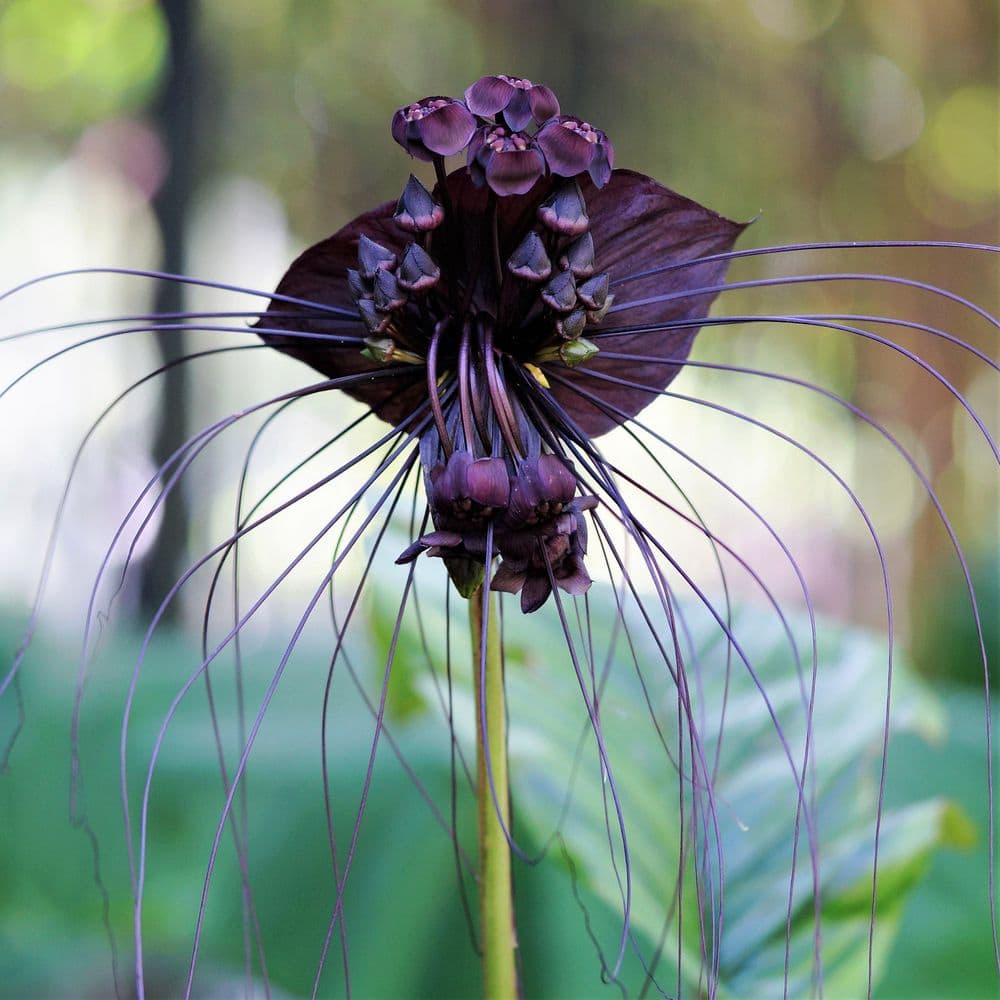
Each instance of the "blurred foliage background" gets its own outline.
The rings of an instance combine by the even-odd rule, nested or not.
[[[267,291],[297,252],[377,202],[396,197],[412,165],[388,138],[393,109],[427,94],[459,94],[480,74],[506,71],[547,83],[569,109],[609,132],[619,161],[733,218],[759,216],[742,246],[849,239],[998,241],[998,7],[975,0],[879,0],[643,0],[627,3],[509,0],[331,0],[203,0],[0,0],[0,283],[4,287],[61,268],[103,264],[172,270]],[[171,443],[253,397],[300,382],[294,362],[257,353],[233,380],[209,365],[140,398],[99,440],[80,476],[44,606],[44,620],[66,644],[37,653],[19,779],[0,779],[0,812],[10,865],[0,889],[0,942],[11,995],[57,993],[75,979],[100,996],[106,949],[84,839],[63,820],[74,642],[95,567],[124,509]],[[680,387],[785,426],[846,472],[875,517],[891,559],[901,630],[919,670],[938,684],[951,718],[943,744],[904,746],[896,787],[953,793],[981,817],[982,681],[968,607],[948,538],[908,469],[840,410],[811,395],[722,373],[687,371]],[[827,385],[877,417],[921,460],[953,519],[978,578],[993,661],[998,659],[997,479],[988,451],[951,397],[905,360],[834,334],[749,324],[703,331],[697,358],[779,370]],[[4,426],[29,427],[0,440],[0,489],[6,526],[0,536],[0,607],[11,649],[30,603],[56,501],[77,439],[108,400],[180,341],[106,343],[53,374],[41,373],[7,399]],[[733,456],[730,422],[677,406],[661,413],[670,431],[769,510],[781,509],[786,537],[800,554],[820,609],[844,620],[885,627],[869,539],[816,476],[776,449]],[[968,940],[983,940],[983,906],[960,906],[985,872],[983,830],[976,856],[941,856],[910,903],[880,996],[990,995],[989,956],[967,962]],[[169,513],[118,607],[123,620],[148,614],[181,564],[225,531],[232,511],[215,499],[236,474],[245,449],[237,442],[194,477]],[[864,312],[938,325],[992,352],[989,328],[963,309],[902,287],[875,283],[750,290],[721,297],[718,313]],[[932,281],[997,312],[996,268],[983,254],[875,250],[738,261],[732,278],[851,269]],[[150,282],[91,277],[29,292],[0,305],[3,333],[73,318],[172,308],[228,308],[232,301],[203,288],[165,301]],[[523,937],[551,969],[545,992],[584,995],[572,972],[590,945],[554,911]],[[986,415],[996,414],[995,384],[976,360],[926,336],[892,333],[936,366]],[[156,835],[177,846],[177,865],[201,867],[200,841],[184,838],[185,800],[211,761],[179,767],[175,804],[164,803]],[[472,964],[458,913],[413,955],[455,966],[454,984]],[[171,912],[169,900],[154,918],[164,953],[185,947],[189,900]],[[4,381],[53,348],[25,341],[0,353]],[[91,725],[114,728],[122,690],[111,682],[95,700]],[[288,826],[309,833],[315,794],[289,791]],[[109,786],[90,805],[113,845],[118,793]],[[268,606],[266,626],[280,628],[302,601],[295,587]],[[317,434],[343,411],[333,407],[302,417],[296,432]],[[442,891],[428,866],[399,903]],[[316,948],[292,937],[276,964],[290,968]],[[293,912],[304,889],[290,882],[268,905]],[[178,617],[178,643],[196,622],[197,593]],[[751,562],[773,559],[762,540],[746,535]],[[285,832],[272,849],[308,851],[296,833]],[[708,495],[698,503],[709,518],[723,509]],[[394,890],[372,883],[361,898]]]

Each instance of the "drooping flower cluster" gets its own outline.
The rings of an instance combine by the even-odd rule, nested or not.
[[[626,421],[667,385],[684,361],[726,266],[710,256],[728,251],[743,228],[637,174],[613,169],[614,150],[605,133],[581,118],[564,115],[550,89],[516,77],[490,75],[469,86],[464,99],[430,97],[397,110],[391,134],[413,157],[433,163],[438,181],[433,192],[412,175],[398,200],[364,214],[298,258],[282,281],[260,329],[265,340],[332,377],[380,372],[345,389],[386,420],[418,436],[433,531],[420,536],[399,558],[406,562],[425,552],[443,559],[459,591],[468,597],[488,573],[492,589],[520,594],[523,612],[541,608],[555,586],[575,595],[588,590],[586,512],[598,504],[595,490],[609,487],[595,472],[587,482],[576,469],[587,460],[590,438]],[[366,343],[362,352],[339,341],[282,336],[281,331],[344,334],[344,323],[296,306],[297,301],[355,310]],[[614,307],[613,285],[629,279],[629,328],[615,332],[614,357],[604,357],[588,335]],[[634,262],[655,255],[657,261],[685,265],[675,272],[644,277]],[[467,167],[446,174],[443,158],[464,153]]]

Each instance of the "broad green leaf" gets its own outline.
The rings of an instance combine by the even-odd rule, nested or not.
[[[802,771],[811,641],[807,620],[792,625],[802,659],[803,681],[798,678],[787,636],[772,613],[743,607],[734,615],[733,632],[759,680],[759,687],[734,652],[721,743],[718,734],[728,651],[717,622],[693,607],[685,607],[687,670],[706,763],[720,756],[714,803],[724,875],[723,931],[718,959],[721,994],[737,997],[783,995],[788,896],[792,897],[788,993],[793,996],[809,995],[814,969],[813,873],[805,823],[800,824],[794,883],[790,886],[798,794],[790,765],[770,714],[778,720],[797,770]],[[830,996],[862,994],[865,987],[879,765],[885,718],[887,647],[884,638],[822,621],[818,630],[818,668],[806,792],[815,831],[825,989]],[[612,813],[610,838],[618,858],[618,875],[612,867],[606,816],[612,805],[597,760],[582,701],[557,621],[539,616],[518,624],[511,648],[520,669],[509,670],[511,738],[517,814],[540,842],[557,824],[570,776],[579,768],[562,827],[582,881],[613,908],[622,911],[621,847]],[[677,749],[676,693],[649,629],[636,616],[628,622],[643,677],[643,684],[620,637],[600,700],[601,724],[624,814],[632,867],[631,926],[649,942],[658,942],[674,890],[682,827],[677,776],[651,722],[649,704],[653,705],[668,748]],[[882,812],[878,905],[873,954],[876,974],[892,941],[901,902],[923,873],[930,853],[964,827],[960,813],[940,799]],[[891,733],[914,732],[939,737],[943,726],[937,706],[911,675],[897,652],[893,668]],[[687,865],[683,895],[684,975],[693,987],[701,970],[698,917],[712,924],[710,907],[700,914],[693,865]],[[589,602],[598,662],[607,649],[608,630],[617,610],[610,595],[595,588]],[[686,822],[690,833],[691,786],[684,783]],[[709,800],[700,790],[702,835]],[[676,950],[674,929],[666,936],[668,956]],[[670,987],[669,958],[659,981]],[[690,768],[690,746],[684,746],[686,774]]]

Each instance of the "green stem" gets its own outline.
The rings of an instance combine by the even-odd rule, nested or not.
[[[491,594],[488,598],[485,651],[483,647],[484,592],[479,588],[469,598],[469,608],[476,696],[478,805],[480,860],[480,917],[484,998],[488,1000],[513,1000],[518,996],[515,963],[515,933],[512,891],[510,847],[503,828],[510,829],[509,788],[506,746],[506,718],[503,670],[495,603]],[[496,802],[491,790],[490,775],[496,794]],[[485,669],[485,686],[482,682],[483,665]],[[487,748],[490,768],[487,772]]]

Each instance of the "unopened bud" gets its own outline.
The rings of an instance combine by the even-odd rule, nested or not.
[[[376,309],[382,312],[391,312],[403,306],[406,301],[406,295],[393,273],[389,270],[381,269],[376,274],[374,280],[374,302]]]
[[[586,278],[592,274],[595,266],[594,261],[595,252],[592,234],[588,230],[576,239],[565,248],[560,257],[560,264],[564,269],[568,269],[578,278]]]
[[[361,299],[372,296],[371,282],[366,282],[358,270],[348,268],[347,273],[349,290],[354,302],[358,303]]]
[[[421,292],[434,286],[440,278],[440,270],[434,261],[426,251],[416,243],[410,243],[404,251],[396,275],[399,285],[410,292]]]
[[[603,303],[598,309],[592,310],[588,310],[588,321],[592,323],[597,324],[601,322],[613,304],[615,299],[614,295],[608,294]]]
[[[396,261],[396,257],[391,251],[362,234],[359,239],[358,250],[359,269],[364,278],[372,281],[379,270],[391,268]]]
[[[397,204],[394,219],[401,228],[412,233],[426,232],[437,228],[444,219],[444,211],[441,205],[435,201],[430,191],[414,176],[410,175],[409,179]]]
[[[599,352],[599,348],[592,342],[583,338],[578,338],[562,343],[559,348],[559,357],[568,367],[574,367],[591,359]]]
[[[513,274],[523,279],[534,282],[540,282],[548,278],[552,271],[551,263],[546,253],[542,239],[536,231],[530,230],[512,254],[507,263],[508,270]]]
[[[554,275],[542,290],[542,299],[550,308],[560,313],[569,313],[576,304],[576,294],[575,281],[571,272],[563,271]]]
[[[370,337],[365,340],[365,347],[361,350],[362,355],[380,363],[386,363],[391,360],[395,349],[395,343],[390,337]]]
[[[359,313],[366,328],[372,334],[380,334],[387,329],[391,321],[391,315],[377,310],[372,299],[364,298],[357,303]]]
[[[604,307],[608,296],[610,281],[608,273],[604,273],[593,277],[578,286],[577,291],[578,297],[589,310],[599,310]]]
[[[559,185],[553,192],[539,207],[537,211],[538,218],[547,228],[562,235],[575,236],[580,235],[588,229],[589,221],[583,196],[579,186],[574,180]]]
[[[559,336],[566,340],[572,340],[577,338],[583,331],[587,322],[587,314],[585,310],[581,309],[577,309],[565,316],[560,318],[556,324],[556,330]]]

